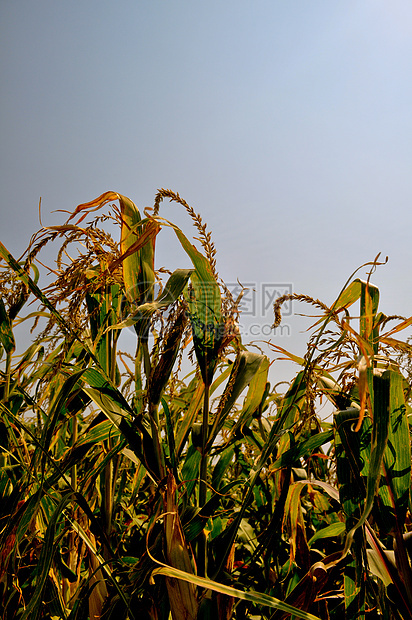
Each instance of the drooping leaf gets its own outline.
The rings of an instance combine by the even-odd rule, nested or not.
[[[305,403],[306,389],[306,375],[304,370],[299,372],[283,398],[279,408],[278,419],[282,421],[280,425],[284,428],[290,428],[302,414],[302,409]]]
[[[84,386],[83,391],[88,395],[104,414],[119,430],[126,439],[130,447],[143,464],[155,477],[159,477],[160,472],[153,445],[153,441],[148,431],[139,419],[133,418],[133,412],[121,393],[117,390],[103,374],[96,369],[85,369],[81,379],[91,387]]]
[[[359,279],[355,279],[343,290],[337,299],[332,306],[332,310],[337,311],[343,308],[348,308],[360,299],[361,294],[362,290],[362,281]]]
[[[77,225],[91,212],[99,209],[110,202],[119,201],[121,216],[121,256],[119,260],[122,264],[126,298],[132,303],[135,302],[139,305],[151,299],[146,297],[153,294],[154,276],[154,240],[160,229],[158,223],[153,220],[142,220],[139,211],[134,203],[128,198],[116,192],[108,191],[91,201],[78,206],[71,215],[68,221],[80,216],[76,223]],[[116,266],[112,265],[112,269]]]
[[[297,461],[303,457],[309,457],[312,453],[314,451],[320,448],[321,446],[326,445],[333,439],[333,431],[331,430],[315,434],[308,438],[296,444],[292,447],[278,455],[272,466],[271,466],[273,470],[279,469],[285,467],[294,465]]]
[[[115,325],[109,327],[110,330],[133,326],[139,335],[146,334],[150,319],[155,312],[166,308],[177,300],[183,291],[193,270],[191,269],[177,269],[171,275],[165,285],[164,289],[159,295],[155,301],[145,303],[138,306],[133,314],[123,321]]]
[[[341,522],[337,522],[329,525],[319,530],[310,538],[308,542],[308,546],[311,547],[317,540],[325,538],[333,537],[337,537],[341,535],[345,532],[346,526],[345,528],[345,523]]]
[[[247,379],[250,374],[249,387],[243,406],[242,410],[231,431],[234,435],[238,429],[242,429],[244,426],[249,424],[252,417],[259,408],[266,393],[267,380],[269,367],[269,358],[261,359],[259,364],[259,357],[252,359],[249,357],[249,366],[247,372],[244,372],[243,380]],[[250,356],[251,355],[257,355],[247,352],[242,353]],[[235,395],[235,401],[239,394],[239,393]],[[239,381],[237,376],[235,382]],[[237,393],[240,386],[236,389]],[[231,380],[229,378],[229,386]]]
[[[217,435],[223,427],[225,421],[231,409],[238,398],[247,385],[250,384],[250,388],[248,393],[246,406],[248,410],[255,410],[261,401],[265,389],[268,369],[268,359],[263,355],[247,351],[241,351],[238,355],[233,365],[231,374],[220,401],[219,407],[209,434],[208,444],[211,445]]]
[[[55,318],[57,322],[62,329],[64,333],[68,334],[72,333],[70,327],[46,296],[25,270],[14,258],[0,241],[0,255],[14,272],[17,276],[26,286],[43,304],[51,313]]]
[[[169,566],[164,565],[152,571],[152,579],[158,575],[163,575],[186,581],[197,585],[203,588],[208,589],[236,598],[250,602],[263,607],[268,607],[290,613],[294,616],[303,620],[320,620],[320,618],[314,615],[291,606],[271,596],[257,592],[247,591],[242,591],[208,579],[193,575]]]
[[[310,608],[315,601],[318,594],[326,584],[328,579],[328,572],[327,568],[323,562],[316,562],[296,585],[293,586],[285,601],[286,604],[293,606],[301,610],[306,610]],[[279,611],[272,615],[273,620],[286,620],[287,616],[284,612],[282,615]]]

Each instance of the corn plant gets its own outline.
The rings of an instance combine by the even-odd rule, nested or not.
[[[392,337],[412,321],[378,314],[379,291],[369,282],[351,278],[331,307],[305,296],[296,296],[321,310],[303,360],[273,345],[273,354],[286,356],[302,367],[283,395],[269,385],[269,357],[247,350],[236,326],[240,300],[234,300],[217,273],[215,248],[203,219],[175,192],[161,189],[143,218],[132,200],[110,191],[76,208],[63,226],[43,228],[32,239],[25,256],[17,262],[1,244],[0,307],[0,459],[0,607],[4,618],[124,619],[251,618],[411,618],[411,581],[408,547],[410,524],[410,458],[408,385],[394,360],[401,350],[406,355],[411,347]],[[155,267],[156,247],[164,227],[172,228],[189,262],[173,272]],[[164,198],[185,209],[197,229],[197,248],[175,224],[159,215]],[[53,241],[59,243],[53,283],[41,288],[37,262],[43,248]],[[17,353],[16,331],[21,320],[34,321],[33,343],[22,353]],[[333,425],[322,421],[316,409],[320,397],[331,400],[336,410]],[[134,352],[119,350],[121,331],[134,339]],[[348,310],[358,303],[360,320],[358,329]],[[107,232],[112,223],[119,229],[119,242]],[[279,322],[282,298],[275,305],[275,322]],[[30,312],[24,317],[22,311],[31,302]],[[385,332],[391,319],[397,326]]]

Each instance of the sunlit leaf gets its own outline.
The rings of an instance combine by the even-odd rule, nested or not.
[[[167,566],[163,566],[152,571],[152,579],[158,575],[163,575],[186,581],[197,585],[201,587],[215,591],[232,597],[251,602],[258,606],[267,607],[280,610],[291,614],[298,618],[305,620],[320,620],[317,616],[293,607],[275,598],[265,594],[249,591],[242,591],[211,580],[194,575],[189,574],[183,571]]]
[[[234,404],[247,385],[250,384],[246,403],[247,411],[253,411],[257,408],[261,401],[265,390],[268,370],[268,359],[263,355],[245,351],[241,351],[238,355],[232,367],[232,371],[225,389],[221,398],[217,414],[209,434],[209,442],[212,443],[214,439],[223,427],[225,420]],[[247,413],[244,415],[251,415]]]
[[[333,537],[337,537],[343,534],[346,528],[345,523],[338,522],[329,525],[319,530],[312,536],[308,542],[308,546],[311,547],[317,540],[325,538]]]
[[[226,335],[225,326],[222,315],[220,290],[209,262],[184,235],[180,229],[174,227],[175,232],[183,247],[189,256],[194,266],[194,270],[191,275],[192,288],[188,301],[193,334],[193,341],[198,362],[205,384],[210,385],[218,359],[219,351]]]

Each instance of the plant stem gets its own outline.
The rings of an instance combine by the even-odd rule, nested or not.
[[[10,350],[6,354],[5,380],[4,386],[3,399],[4,404],[8,401],[10,388],[11,363],[11,359],[12,355]]]
[[[155,450],[160,479],[162,480],[166,474],[165,469],[164,456],[161,444],[160,429],[158,411],[157,406],[152,403],[149,403],[149,415],[152,437],[154,448]]]
[[[78,438],[78,426],[77,413],[71,420],[72,431],[71,434],[71,446],[74,446]],[[78,464],[74,463],[71,469],[71,485],[74,490],[77,491],[77,465]]]
[[[209,384],[205,383],[205,387],[203,405],[202,428],[202,447],[200,468],[199,491],[199,507],[201,508],[206,504],[207,492],[207,468],[208,460],[206,450],[208,436],[209,420],[209,398],[210,388]],[[203,530],[199,536],[198,545],[198,567],[199,575],[206,577],[207,571],[207,540],[205,532]]]
[[[199,507],[203,507],[206,502],[207,484],[206,486],[207,470],[207,466],[208,458],[207,460],[206,448],[208,436],[209,418],[209,397],[210,389],[208,384],[205,384],[203,407],[202,428],[202,446],[200,470],[199,495]]]

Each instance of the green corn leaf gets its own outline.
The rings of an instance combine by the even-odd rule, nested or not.
[[[365,583],[365,579],[366,575],[363,567],[361,551],[362,547],[362,540],[359,540],[354,547],[353,553],[355,557],[350,562],[346,564],[344,571],[344,591],[345,613],[345,619],[350,620],[365,620],[365,596],[366,592]],[[356,531],[355,536],[359,533]]]
[[[218,361],[218,356],[224,334],[224,327],[223,323],[219,318],[221,301],[220,298],[220,292],[208,282],[202,282],[194,273],[191,278],[193,287],[189,299],[189,309],[192,328],[194,346],[197,359],[203,379],[206,385],[210,385],[212,381],[214,372]]]
[[[359,408],[349,408],[348,410],[337,412],[334,417],[334,438],[337,467],[337,475],[340,500],[345,513],[348,532],[360,518],[361,512],[360,508],[363,504],[366,494],[366,478],[368,473],[366,469],[370,460],[370,442],[371,424],[370,419],[366,417],[359,432],[353,432],[359,415]]]
[[[249,367],[249,374],[252,374],[249,384],[249,388],[240,415],[231,431],[233,436],[237,430],[242,428],[250,423],[252,417],[261,405],[266,393],[267,381],[269,366],[269,359],[267,358],[261,359],[259,364],[259,359],[255,357],[255,360],[250,359]],[[250,371],[255,369],[255,374],[250,373]],[[249,356],[254,354],[246,352]]]
[[[185,461],[182,468],[181,475],[181,481],[185,484],[187,497],[190,498],[196,485],[197,480],[199,472],[201,457],[200,451],[191,444],[188,449]]]
[[[271,596],[262,593],[242,591],[211,580],[187,573],[169,566],[164,565],[152,571],[151,577],[154,578],[158,575],[163,575],[177,579],[183,580],[203,588],[212,590],[232,597],[251,602],[258,606],[267,607],[289,613],[294,616],[303,620],[321,620],[316,616],[291,606]]]
[[[123,275],[126,296],[130,302],[140,304],[153,299],[153,289],[155,280],[154,271],[154,246],[156,236],[160,229],[157,223],[152,221],[143,224],[137,206],[129,199],[119,194],[118,197],[122,215],[121,244],[121,251],[124,258],[122,262],[123,266]],[[142,244],[144,237],[148,239]]]
[[[290,560],[295,562],[296,544],[297,542],[298,526],[300,526],[304,543],[306,546],[306,537],[302,514],[301,503],[300,497],[303,489],[303,484],[295,483],[290,485],[286,501],[284,515],[284,521],[288,520],[290,534],[289,538],[290,546]]]
[[[260,477],[260,473],[268,459],[275,449],[281,432],[283,433],[288,426],[285,426],[285,420],[295,420],[295,416],[299,415],[300,411],[300,406],[306,394],[306,372],[302,371],[297,376],[284,398],[278,415],[271,429],[270,433],[257,461],[249,472],[248,487],[240,509],[232,523],[230,523],[223,534],[226,543],[222,547],[222,551],[217,560],[217,568],[214,574],[217,576],[224,566],[228,553],[232,546],[242,519],[249,504],[253,496],[253,489]]]
[[[263,355],[254,353],[247,351],[241,351],[238,355],[233,365],[231,374],[226,387],[221,398],[217,413],[210,431],[207,449],[211,446],[215,438],[222,428],[226,419],[229,414],[232,407],[246,386],[250,384],[245,404],[246,411],[254,412],[261,402],[266,387],[267,375],[269,364],[268,359]]]
[[[305,404],[306,392],[306,372],[303,370],[298,373],[289,389],[283,398],[280,406],[278,415],[279,425],[283,428],[290,428],[302,414],[302,408]]]
[[[83,386],[82,389],[101,410],[104,414],[119,430],[127,441],[130,447],[142,463],[157,479],[160,476],[159,467],[154,450],[152,438],[147,430],[142,424],[139,419],[133,418],[133,412],[123,396],[99,370],[90,368],[85,370],[81,379],[91,387]]]
[[[298,443],[281,454],[278,457],[271,466],[271,469],[275,470],[292,465],[301,458],[310,455],[313,451],[330,442],[333,438],[333,432],[331,429],[330,431],[326,431],[313,435],[307,439]]]
[[[345,556],[349,550],[356,530],[365,523],[373,507],[374,499],[379,487],[379,484],[382,471],[383,458],[388,439],[390,418],[389,413],[390,381],[388,374],[374,377],[374,401],[373,422],[371,438],[371,453],[368,471],[366,496],[362,514],[359,520],[348,534],[345,545],[344,554]]]
[[[45,464],[45,453],[49,448],[52,441],[59,418],[64,417],[67,413],[67,403],[83,371],[74,372],[74,373],[64,380],[63,377],[58,375],[56,378],[56,395],[52,403],[44,426],[40,443],[42,450],[43,461]]]
[[[185,525],[185,532],[186,540],[189,542],[193,541],[205,528],[208,520],[215,517],[218,512],[219,506],[225,496],[227,496],[237,487],[244,484],[244,479],[239,479],[231,482],[219,488],[219,493],[212,494],[211,497],[201,509],[197,511],[195,515]]]
[[[385,524],[385,530],[389,533],[399,528],[402,533],[410,498],[411,476],[411,457],[409,424],[407,418],[402,376],[399,372],[388,370],[382,375],[388,377],[390,384],[389,412],[390,418],[388,437],[388,445],[383,457],[384,471],[381,481],[381,486],[379,491],[380,505],[379,515]]]
[[[344,569],[344,589],[345,611],[347,617],[353,619],[363,617],[364,607],[364,590],[362,566],[362,557],[358,550],[363,547],[362,531],[356,528],[360,521],[365,500],[366,492],[366,478],[368,474],[368,464],[370,460],[370,449],[371,423],[369,417],[365,417],[359,432],[353,432],[359,417],[359,410],[356,406],[347,410],[338,412],[334,415],[335,431],[335,448],[337,468],[337,475],[340,499],[346,519],[345,530],[351,532],[350,538],[346,536],[346,545],[349,539],[349,545],[345,553],[349,552],[349,547],[354,535],[357,537],[357,544],[353,546],[352,557]]]
[[[189,241],[178,227],[173,227],[182,246],[191,259],[195,269],[191,275],[192,290],[188,300],[195,352],[205,385],[210,385],[217,364],[219,351],[225,338],[225,327],[222,315],[220,290],[209,262]]]
[[[63,498],[59,505],[55,510],[50,520],[42,546],[40,555],[37,566],[37,570],[36,587],[29,603],[22,615],[22,620],[37,619],[39,616],[43,598],[43,591],[45,587],[51,564],[53,560],[55,548],[54,547],[57,523],[61,516],[65,508],[72,498],[70,493]]]
[[[348,308],[360,299],[362,291],[362,281],[359,279],[355,279],[342,291],[338,298],[333,304],[331,308],[332,310],[337,311],[344,308]]]
[[[116,284],[105,288],[100,288],[93,293],[87,293],[86,299],[92,339],[94,345],[93,349],[95,355],[98,360],[100,365],[109,377],[115,378],[118,371],[116,363],[116,343],[119,333],[109,333],[109,326],[117,322],[117,315],[119,311],[120,299],[120,286]]]
[[[110,420],[106,419],[95,426],[90,425],[88,429],[84,432],[70,450],[68,450],[59,464],[59,471],[57,475],[62,474],[74,466],[81,465],[88,451],[94,446],[108,440],[117,441],[123,437],[120,431]],[[53,482],[51,478],[48,482]]]
[[[110,330],[133,326],[139,335],[146,334],[150,320],[154,313],[158,311],[166,308],[171,304],[175,302],[182,293],[187,284],[190,276],[193,271],[192,269],[177,269],[172,274],[167,281],[163,290],[155,301],[149,302],[139,305],[133,315],[121,322],[108,328]]]
[[[233,445],[229,445],[229,446],[221,455],[213,470],[211,485],[214,490],[218,491],[222,483],[223,477],[227,469],[233,458],[235,453]]]
[[[316,541],[320,539],[332,537],[332,538],[340,536],[344,533],[346,528],[345,523],[340,522],[336,522],[329,525],[319,530],[312,536],[308,542],[308,546],[311,547]]]
[[[70,334],[72,330],[71,331],[70,327],[36,284],[29,275],[7,250],[4,245],[0,241],[0,255],[14,272],[17,276],[26,286],[48,309],[55,318],[57,322],[66,334]]]
[[[119,438],[121,434],[118,428],[109,420],[106,420],[89,429],[81,435],[76,443],[73,448],[74,449],[81,446],[91,445],[105,441],[109,439],[115,439]]]
[[[202,402],[205,389],[205,386],[203,382],[199,382],[192,396],[188,407],[180,424],[176,437],[176,455],[179,456],[183,449],[186,440],[195,422],[201,407]]]

